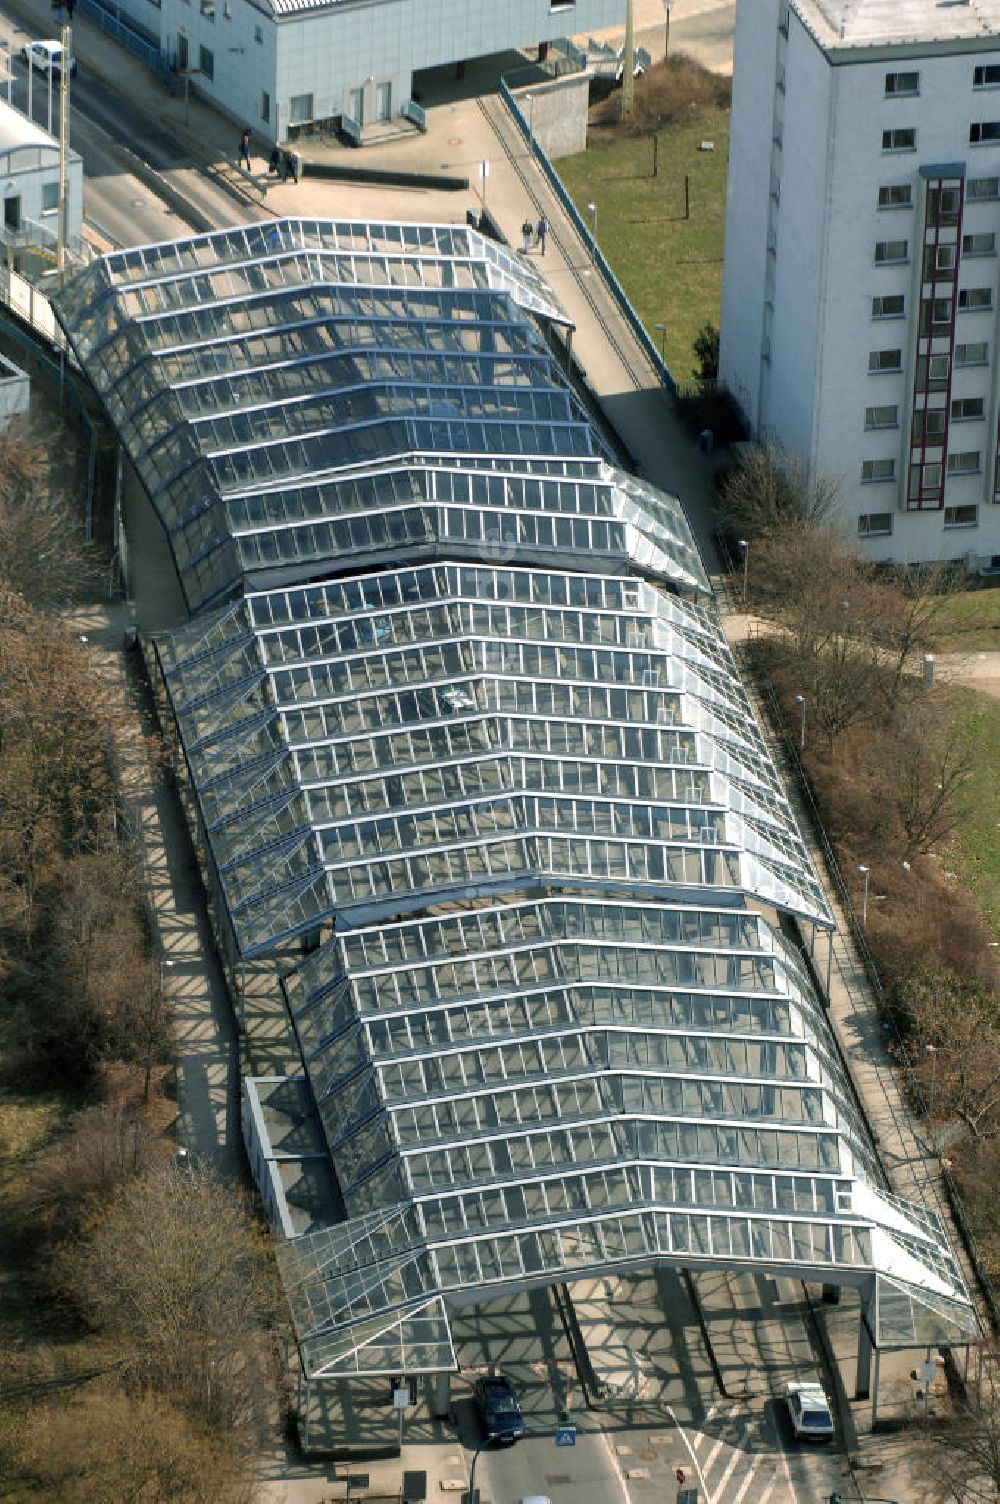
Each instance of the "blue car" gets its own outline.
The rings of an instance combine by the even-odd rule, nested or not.
[[[474,1396],[487,1438],[498,1443],[513,1443],[525,1435],[526,1427],[515,1393],[509,1381],[501,1375],[481,1377],[474,1387]]]

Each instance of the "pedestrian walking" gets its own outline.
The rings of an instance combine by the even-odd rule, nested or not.
[[[544,256],[546,248],[546,240],[549,228],[547,220],[543,213],[538,221],[536,228],[536,233],[538,244],[540,248],[540,253]]]
[[[252,139],[252,134],[250,128],[244,128],[240,138],[239,155],[239,162],[241,166],[245,164],[247,171],[252,171],[251,149]]]
[[[269,174],[280,176],[281,172],[282,154],[281,150],[276,144],[271,151],[268,164],[268,168]]]
[[[533,228],[532,221],[527,217],[522,224],[521,228],[522,236],[522,250],[524,254],[530,251],[533,233]]]
[[[291,179],[294,183],[298,183],[301,166],[301,158],[296,151],[285,150],[284,155],[284,181]]]

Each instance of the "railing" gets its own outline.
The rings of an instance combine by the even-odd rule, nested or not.
[[[426,114],[422,107],[415,101],[410,99],[401,107],[400,115],[412,122],[421,132],[426,133]]]
[[[80,13],[97,24],[99,28],[154,70],[162,70],[164,63],[159,43],[135,22],[123,16],[116,5],[107,3],[103,0],[77,0]]]
[[[783,752],[804,802],[814,837],[820,849],[832,888],[847,919],[850,934],[875,999],[883,1032],[889,1037],[894,1059],[901,1069],[907,1092],[921,1118],[930,1121],[927,1103],[892,1010],[888,1005],[882,981],[864,931],[855,911],[828,836],[812,786],[800,757],[795,738],[788,725],[773,685],[766,673],[755,667],[754,680],[763,698],[772,729],[781,742]],[[959,1188],[947,1164],[939,1155],[938,1168],[952,1216],[968,1258],[977,1280],[995,1332],[1000,1332],[1000,1303],[991,1277],[983,1263],[977,1240],[966,1215]],[[718,538],[719,549],[734,598],[741,587],[736,566],[724,539]]]
[[[641,320],[631,304],[595,239],[563,185],[549,158],[531,129],[505,79],[500,79],[500,95],[513,116],[525,140],[592,258],[594,264],[662,383],[672,394],[676,393],[676,382]]]
[[[345,113],[341,118],[340,127],[342,133],[354,146],[361,146],[362,130],[361,124]]]

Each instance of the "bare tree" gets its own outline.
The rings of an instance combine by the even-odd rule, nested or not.
[[[80,518],[66,497],[49,483],[45,458],[56,438],[31,432],[24,423],[15,423],[0,432],[0,588],[17,592],[38,609],[49,610],[65,606],[92,591],[99,577],[100,563],[98,552],[85,542]]]
[[[273,1397],[266,1385],[271,1355],[269,1331],[277,1310],[273,1268],[262,1233],[250,1215],[244,1195],[198,1167],[155,1171],[124,1183],[111,1205],[97,1209],[77,1242],[66,1249],[60,1263],[61,1287],[77,1302],[96,1329],[116,1342],[126,1373],[216,1426],[238,1428],[250,1437]]]
[[[11,1468],[25,1489],[15,1497],[57,1501],[61,1504],[123,1504],[123,1500],[146,1504],[249,1504],[255,1490],[247,1452],[233,1445],[230,1439],[196,1424],[170,1404],[152,1397],[132,1398],[117,1391],[91,1390],[63,1405],[47,1404],[30,1411],[18,1431]]]
[[[966,1405],[944,1423],[928,1430],[919,1446],[919,1463],[913,1474],[920,1479],[921,1504],[996,1504],[1000,1497],[1000,1377],[996,1350],[991,1349],[984,1354],[981,1377]]]
[[[821,528],[830,522],[836,506],[839,487],[835,478],[821,473],[813,473],[801,458],[771,445],[750,445],[744,451],[735,467],[726,474],[721,484],[718,515],[720,529],[731,536],[745,536],[752,539],[772,529],[802,523]]]
[[[900,984],[898,992],[911,1037],[916,1070],[932,1114],[938,1118],[957,1118],[975,1139],[990,1139],[1000,1133],[1000,1035],[996,1028],[996,1001],[991,991],[979,983],[942,971],[924,971]]]
[[[898,709],[895,725],[895,751],[893,777],[889,791],[904,837],[906,852],[911,856],[927,852],[953,832],[960,819],[956,799],[975,771],[975,758],[963,723],[946,701],[926,694]]]

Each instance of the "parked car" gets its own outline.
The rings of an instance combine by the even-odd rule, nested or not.
[[[61,42],[54,40],[36,40],[25,43],[20,50],[24,62],[35,70],[46,74],[51,73],[54,78],[60,78],[64,64],[64,52]],[[70,77],[75,76],[77,69],[76,59],[70,56],[69,65]]]
[[[513,1443],[525,1435],[526,1428],[519,1404],[510,1381],[502,1375],[490,1375],[479,1379],[474,1386],[474,1396],[487,1437],[493,1441]]]
[[[830,1440],[834,1434],[834,1424],[830,1406],[822,1386],[816,1382],[793,1382],[786,1385],[786,1401],[793,1429],[797,1438],[805,1440]]]

